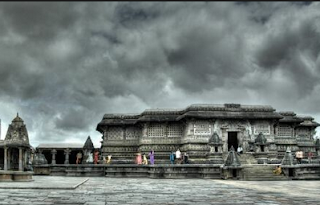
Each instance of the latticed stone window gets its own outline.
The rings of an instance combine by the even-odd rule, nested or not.
[[[194,124],[194,135],[210,135],[212,134],[211,129],[211,124],[210,126],[209,122],[203,121],[196,121]]]
[[[166,128],[164,124],[157,123],[153,123],[149,125],[148,132],[148,137],[165,137],[165,128]]]
[[[286,125],[280,125],[278,128],[278,136],[281,137],[292,137],[293,130],[290,126]]]
[[[182,125],[177,123],[172,123],[174,124],[169,124],[168,127],[168,137],[180,137],[184,134],[183,133]]]
[[[126,133],[125,135],[126,139],[138,139],[141,134],[141,130],[139,128],[135,127],[127,127],[126,129]]]
[[[122,140],[123,138],[123,131],[122,127],[110,127],[108,130],[108,139],[113,140]]]

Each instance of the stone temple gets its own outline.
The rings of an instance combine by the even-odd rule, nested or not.
[[[320,179],[320,141],[314,139],[315,130],[319,125],[311,116],[300,116],[292,112],[278,112],[270,106],[230,104],[217,105],[213,104],[195,104],[182,109],[149,109],[137,114],[105,114],[95,129],[102,134],[101,147],[94,147],[90,137],[82,144],[62,143],[49,143],[41,144],[36,147],[32,163],[33,173],[37,175],[65,176],[124,177],[175,178],[197,178],[255,180],[291,180]],[[6,139],[0,145],[3,155],[0,150],[0,165],[5,170],[0,172],[0,176],[6,180],[12,170],[21,170],[26,169],[30,149],[26,130],[23,121],[17,116],[9,127]],[[147,155],[152,149],[154,152],[155,164],[140,164],[135,161],[139,153]],[[189,162],[183,163],[178,159],[171,164],[169,158],[170,153],[179,149],[183,155],[187,152]],[[277,175],[272,171],[281,164],[284,175]],[[295,159],[296,150],[305,154],[302,160]],[[243,148],[243,154],[237,153],[238,146]],[[77,155],[83,155],[83,159],[79,163]],[[91,161],[94,153],[95,162]],[[111,155],[111,162],[106,160]],[[308,154],[312,154],[312,157],[308,159]],[[25,176],[24,180],[32,179]]]
[[[190,163],[195,164],[222,164],[232,146],[235,150],[241,145],[244,153],[250,153],[247,159],[258,164],[274,164],[281,163],[287,149],[293,152],[300,150],[306,153],[312,152],[316,156],[318,155],[316,146],[314,141],[315,129],[319,125],[311,116],[301,116],[297,115],[293,112],[278,112],[270,106],[230,104],[217,105],[213,104],[195,104],[183,109],[148,109],[139,114],[105,114],[96,129],[102,134],[102,139],[101,152],[102,156],[112,155],[113,163],[126,164],[134,163],[134,157],[137,152],[148,153],[153,149],[155,152],[156,163],[163,164],[169,163],[168,157],[171,151],[175,151],[178,149],[189,154]]]

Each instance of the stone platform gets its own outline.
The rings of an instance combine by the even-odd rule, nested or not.
[[[35,173],[31,172],[15,171],[0,171],[0,182],[10,182],[14,181],[23,182],[32,181],[32,175]]]
[[[34,176],[32,181],[30,183],[20,182],[13,182],[15,183],[9,182],[1,182],[0,185],[0,189],[51,189],[75,189],[82,184],[86,182],[90,178],[76,177],[71,177],[69,178],[57,176],[44,177],[42,176]]]
[[[34,171],[36,175],[66,176],[89,177],[97,177],[101,176],[112,177],[135,177],[158,178],[208,178],[217,179],[221,178],[220,175],[220,165],[198,164],[173,164],[175,165],[167,164],[147,165],[125,164],[113,164],[109,165],[101,164],[93,165],[95,164],[82,164],[78,165],[38,165],[34,166]]]
[[[64,165],[38,165],[34,166],[34,174],[37,175],[63,176],[84,177],[114,177],[119,178],[123,177],[144,178],[164,178],[179,179],[186,178],[231,179],[251,181],[253,180],[264,181],[299,180],[305,180],[309,179],[316,180],[320,180],[320,164],[303,164],[288,166],[281,166],[285,174],[286,175],[274,175],[273,171],[278,164],[246,164],[241,166],[237,171],[237,177],[225,177],[226,168],[218,164],[165,164],[147,165],[125,164],[112,164],[108,165],[104,164],[96,164]],[[233,170],[228,170],[232,173]]]

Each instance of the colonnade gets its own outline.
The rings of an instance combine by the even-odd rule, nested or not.
[[[11,157],[12,151],[11,153],[12,149],[13,148],[8,147],[4,147],[4,169],[5,171],[10,170],[11,166],[11,162],[10,160],[12,156]],[[19,171],[23,171],[23,157],[24,149],[22,147],[18,147],[19,153],[18,161],[19,163]]]

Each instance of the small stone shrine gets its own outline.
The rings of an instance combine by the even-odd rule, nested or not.
[[[3,160],[1,166],[3,169],[0,174],[0,181],[28,181],[32,179],[32,172],[23,172],[30,169],[31,161],[31,147],[29,143],[28,132],[23,120],[17,115],[13,120],[11,124],[9,125],[5,140],[0,141],[0,148],[3,149]]]

